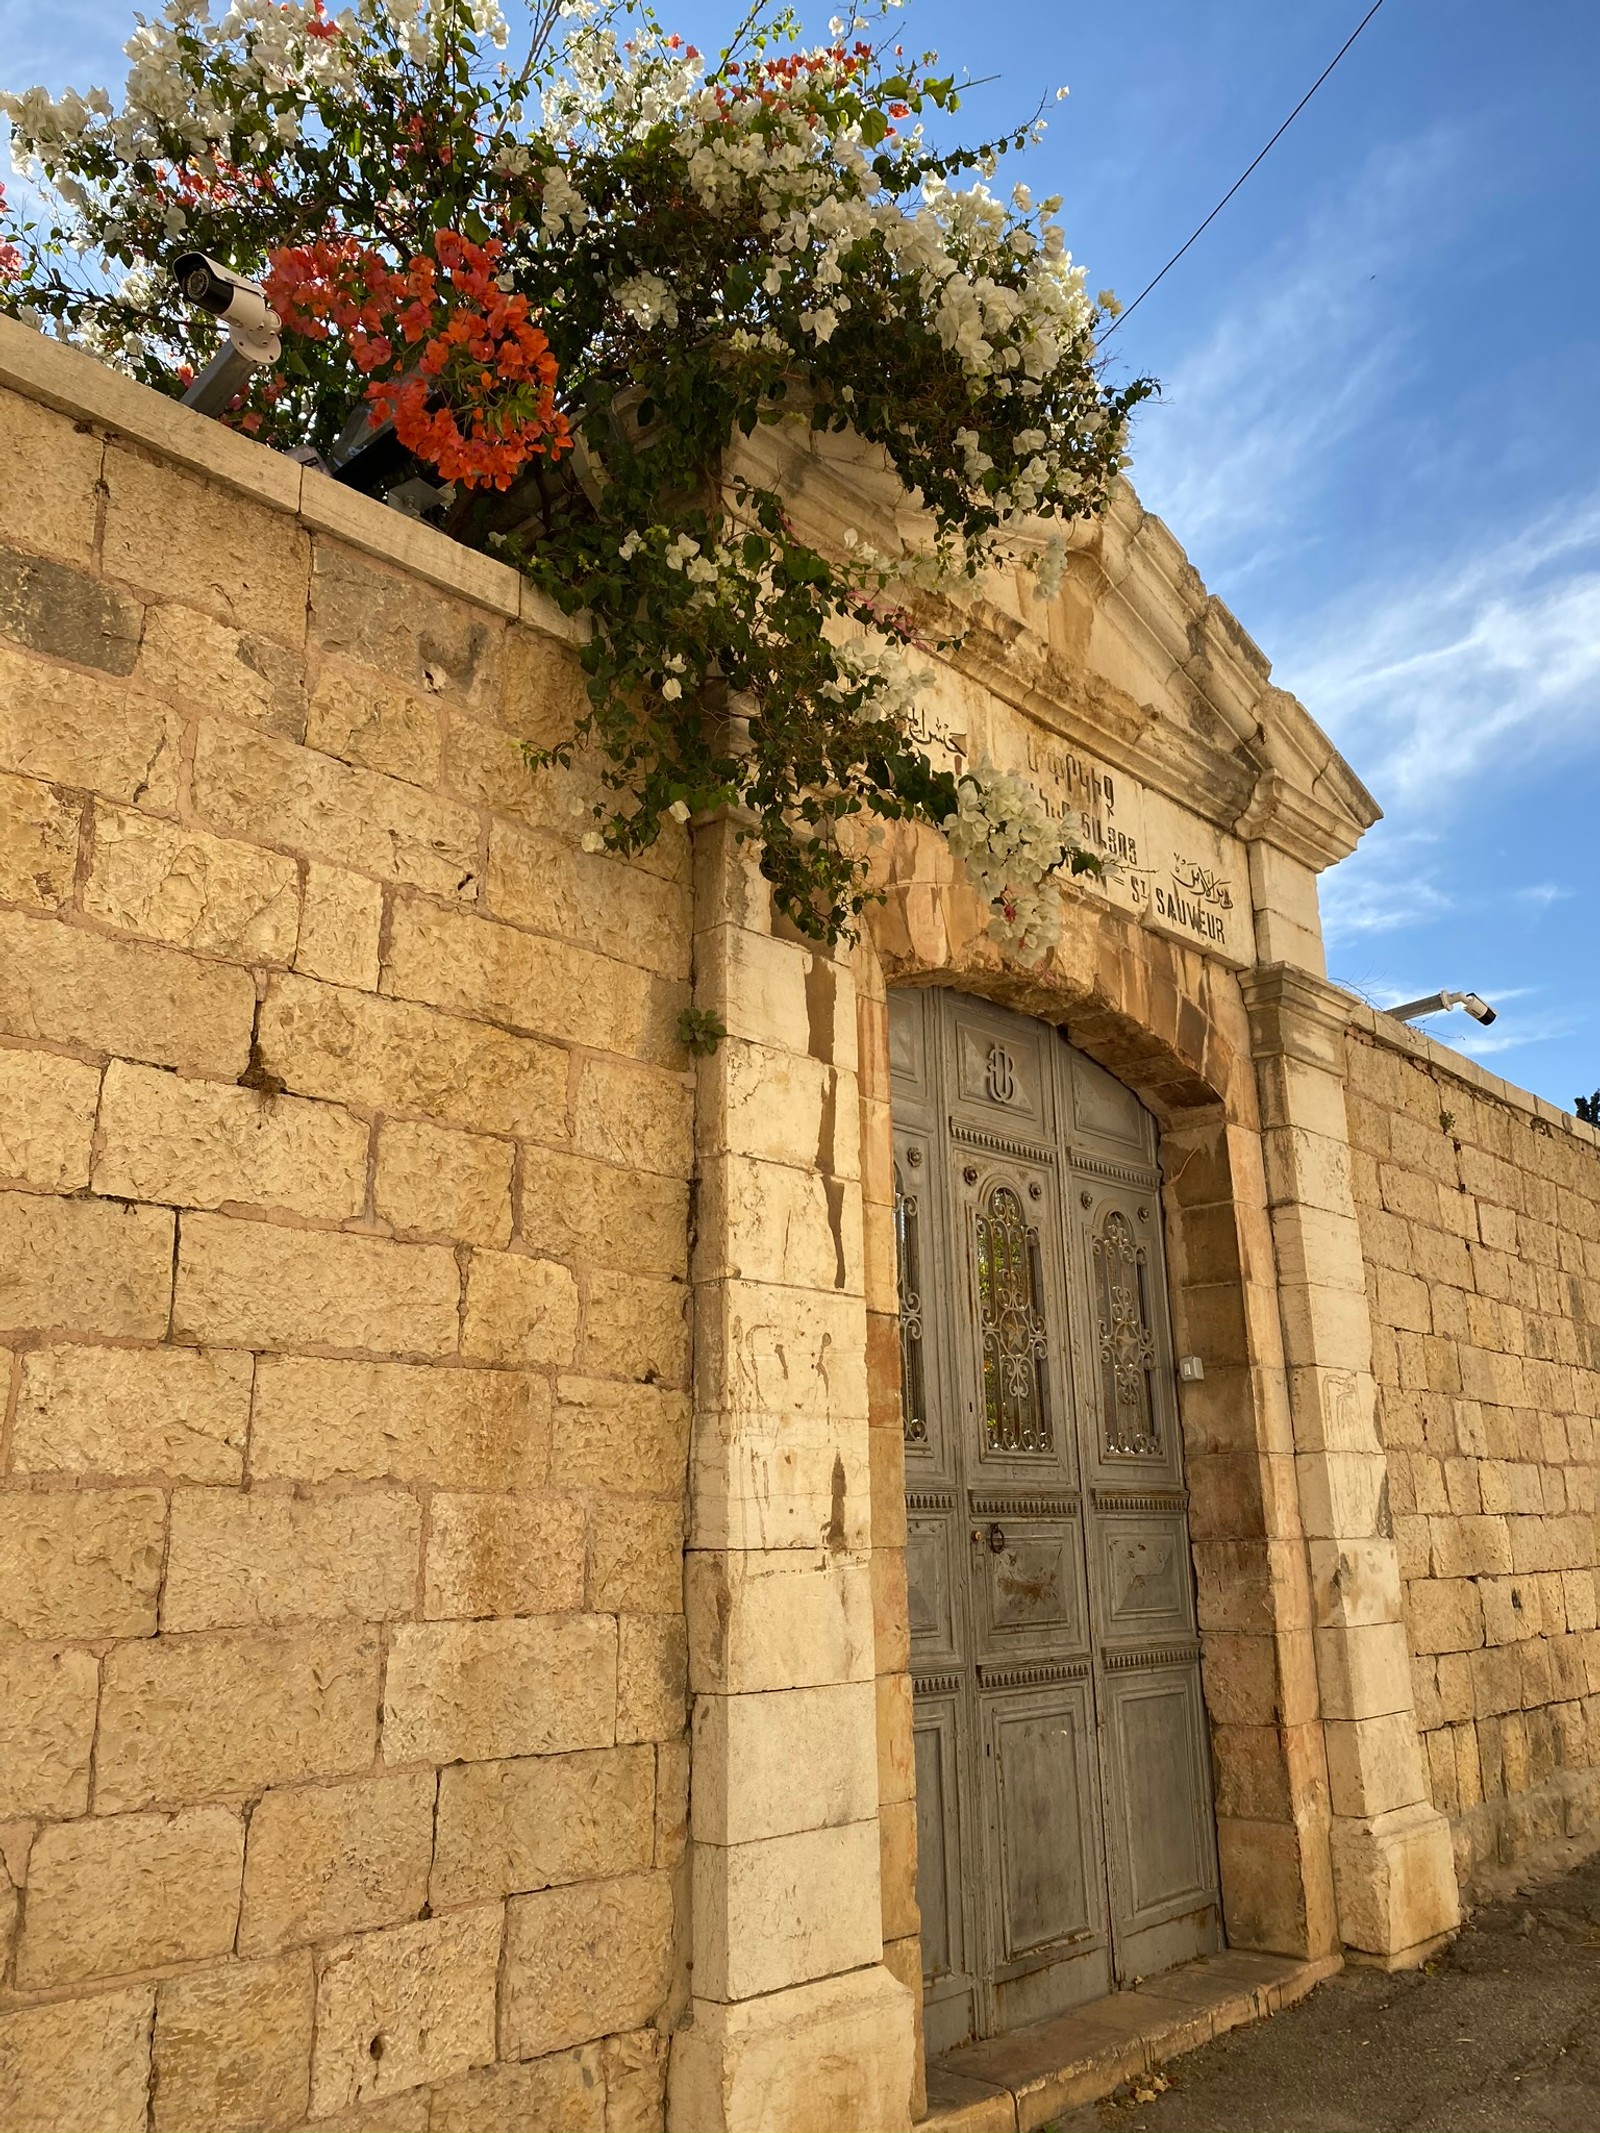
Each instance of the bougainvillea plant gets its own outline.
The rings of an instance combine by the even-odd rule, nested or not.
[[[131,38],[125,94],[0,96],[38,207],[0,232],[0,306],[175,395],[216,348],[216,326],[173,302],[172,258],[194,248],[263,283],[284,322],[283,354],[226,416],[273,446],[329,452],[363,404],[442,485],[445,530],[514,563],[568,612],[587,612],[589,709],[577,742],[599,741],[607,789],[585,843],[629,852],[700,809],[736,806],[783,910],[815,937],[845,933],[868,891],[859,817],[930,816],[973,846],[975,821],[1017,813],[987,774],[934,771],[910,731],[928,652],[960,582],[1023,560],[1053,595],[1071,520],[1105,507],[1144,382],[1112,390],[1096,369],[1097,309],[1053,219],[1059,202],[989,190],[1000,153],[1025,146],[1036,122],[969,150],[934,146],[923,120],[958,109],[957,85],[881,33],[888,12],[833,21],[826,44],[807,49],[788,10],[760,0],[714,61],[666,33],[643,4],[539,0],[524,56],[512,63],[494,0],[365,0],[333,17],[320,0],[174,0]],[[920,507],[926,537],[894,554],[804,539],[738,442],[769,423],[853,433],[880,449]],[[978,866],[1005,938],[1039,947],[1038,882],[1081,857],[1032,815],[1009,880],[990,852]]]

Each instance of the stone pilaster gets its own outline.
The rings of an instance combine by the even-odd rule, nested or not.
[[[695,1396],[686,1577],[693,1712],[691,2021],[674,2037],[668,2119],[678,2133],[894,2133],[908,2125],[912,2078],[912,1997],[883,1964],[867,1393],[855,997],[848,962],[810,943],[774,934],[767,889],[726,821],[696,831],[696,1004],[720,1014],[729,1034],[699,1066],[696,1125]]]
[[[1344,1092],[1345,999],[1332,986],[1281,962],[1244,976],[1261,1099],[1264,1152],[1294,1436],[1299,1502],[1310,1563],[1317,1676],[1329,1773],[1335,1894],[1342,1940],[1351,1950],[1391,1965],[1416,1959],[1460,1918],[1449,1825],[1429,1800],[1415,1713],[1384,1448],[1378,1428],[1364,1265],[1354,1202]]]

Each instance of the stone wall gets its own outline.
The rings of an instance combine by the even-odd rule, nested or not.
[[[1597,1627],[1596,1431],[1600,1428],[1600,1136],[1388,1018],[1355,1009],[1347,1047],[1349,1126],[1393,1518],[1399,1548],[1418,1714],[1434,1803],[1451,1818],[1462,1878],[1486,1861],[1511,1859],[1546,1840],[1600,1826],[1600,1631]]]
[[[682,1528],[688,1438],[686,1265],[693,1084],[675,1037],[691,952],[687,846],[673,837],[635,867],[578,850],[572,779],[532,775],[518,745],[559,733],[578,699],[574,654],[510,573],[10,326],[9,357],[41,369],[39,390],[0,402],[0,1384],[0,2125],[83,2129],[657,2127],[683,1945],[674,1928],[687,1805]],[[91,391],[108,422],[51,409],[53,363]]]

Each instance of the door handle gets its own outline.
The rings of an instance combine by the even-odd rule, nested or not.
[[[996,1522],[990,1524],[987,1531],[987,1543],[991,1552],[997,1554],[1004,1552],[1007,1545],[1006,1537],[1002,1527]]]

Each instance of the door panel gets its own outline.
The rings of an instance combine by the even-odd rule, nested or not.
[[[916,1715],[919,1869],[929,2050],[1039,2019],[1219,1944],[1215,1845],[1161,1241],[1155,1122],[1130,1092],[1040,1024],[959,994],[928,992],[890,996],[907,1485],[907,1560]]]

